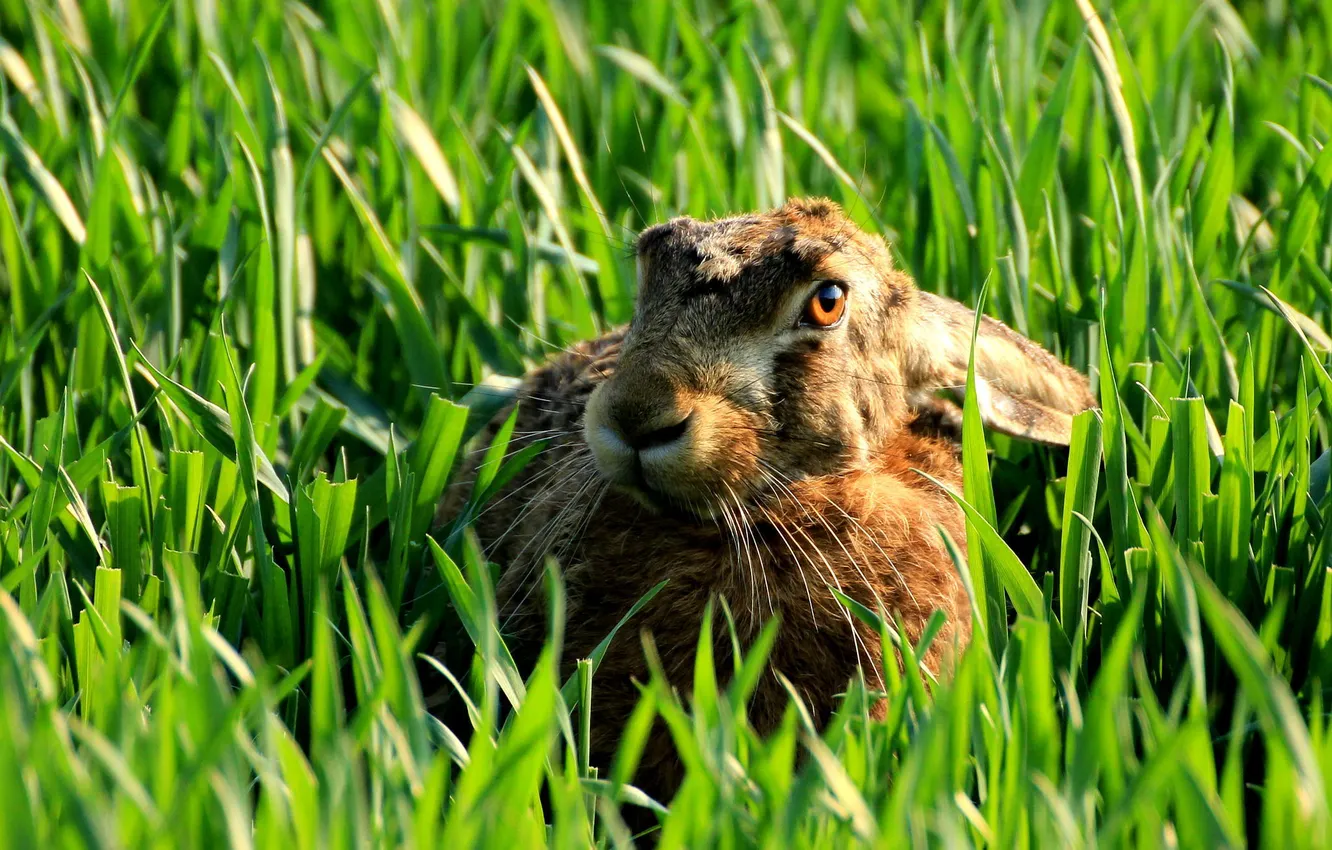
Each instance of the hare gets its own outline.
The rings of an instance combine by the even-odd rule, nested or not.
[[[610,646],[594,678],[593,762],[607,765],[648,671],[638,631],[650,632],[665,673],[681,693],[689,689],[702,614],[710,598],[725,597],[743,642],[753,639],[770,616],[780,620],[769,664],[787,678],[816,720],[826,720],[860,664],[871,686],[883,671],[879,634],[848,614],[832,590],[899,616],[913,645],[936,609],[948,618],[923,659],[939,671],[971,636],[970,602],[940,530],[965,550],[965,516],[934,480],[961,492],[958,444],[938,434],[958,412],[937,402],[937,390],[965,387],[975,314],[958,302],[920,291],[892,262],[886,242],[857,228],[835,203],[804,198],[772,211],[705,222],[683,217],[646,228],[637,239],[638,296],[631,324],[563,353],[526,376],[519,393],[515,437],[549,443],[473,523],[489,558],[503,568],[496,596],[514,654],[539,648],[545,632],[543,572],[548,555],[560,564],[567,590],[565,659],[585,657],[641,596],[664,579],[670,580]],[[998,321],[982,319],[976,345],[977,394],[983,419],[992,430],[1047,444],[1067,444],[1073,415],[1096,404],[1085,377]],[[648,793],[670,794],[682,775],[664,727],[649,737],[637,781]],[[761,733],[777,724],[789,699],[777,676],[766,674],[751,698],[748,718]],[[731,670],[731,637],[719,625],[715,643],[718,671]],[[450,519],[471,485],[465,473],[446,498],[441,515]]]

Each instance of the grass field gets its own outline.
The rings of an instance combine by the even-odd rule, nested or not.
[[[758,0],[754,2],[93,0],[0,0],[0,847],[627,847],[620,805],[659,811],[661,847],[1037,846],[1324,847],[1332,843],[1332,740],[1324,682],[1332,676],[1332,526],[1328,514],[1332,273],[1332,2]],[[557,643],[525,682],[497,634],[490,572],[466,537],[428,539],[432,508],[497,397],[477,383],[520,373],[551,351],[627,319],[633,304],[633,233],[678,211],[705,217],[764,207],[803,192],[833,196],[865,227],[882,232],[923,287],[984,308],[1095,376],[1103,410],[1080,416],[1070,451],[1050,451],[988,433],[965,453],[978,633],[952,680],[934,682],[905,645],[882,694],[851,683],[843,710],[820,736],[795,706],[774,737],[757,738],[735,693],[701,655],[692,698],[648,681],[637,722],[664,716],[691,771],[676,800],[650,801],[633,788],[634,747],[605,775],[589,769],[583,744],[597,719],[595,658],[564,683],[553,672]],[[455,630],[476,644],[471,666],[451,671],[477,729],[466,744],[424,710],[422,650]],[[866,698],[888,700],[887,722],[866,723]]]

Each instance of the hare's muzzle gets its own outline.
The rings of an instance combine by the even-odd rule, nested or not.
[[[689,448],[692,411],[675,403],[675,395],[668,387],[658,386],[641,391],[626,392],[622,383],[613,382],[599,388],[589,401],[585,425],[586,438],[602,474],[613,482],[640,490],[654,491],[653,480],[686,464]]]
[[[738,414],[725,400],[712,394],[685,390],[664,379],[621,371],[591,394],[585,416],[584,436],[602,476],[629,491],[651,508],[676,507],[706,516],[721,499],[734,499],[749,489],[743,482],[752,472],[743,461],[757,455],[753,448],[737,451],[751,430],[730,421]]]

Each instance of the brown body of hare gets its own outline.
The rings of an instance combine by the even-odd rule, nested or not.
[[[561,565],[568,595],[564,658],[585,657],[637,600],[665,578],[670,581],[611,645],[595,675],[593,762],[608,765],[648,670],[638,631],[650,632],[670,683],[687,694],[703,610],[711,598],[725,597],[744,643],[774,614],[781,622],[769,665],[789,679],[817,721],[827,719],[861,664],[872,687],[882,671],[879,635],[848,614],[831,589],[899,616],[913,644],[936,609],[948,619],[923,660],[940,673],[970,636],[970,602],[940,532],[965,549],[965,518],[949,496],[917,469],[960,493],[961,470],[956,442],[934,435],[932,424],[957,412],[935,402],[937,391],[965,386],[974,317],[962,304],[919,291],[893,264],[885,242],[858,229],[829,200],[794,200],[769,213],[702,222],[682,217],[648,228],[638,238],[639,293],[631,325],[573,348],[528,375],[519,392],[516,438],[551,442],[474,522],[488,557],[504,568],[497,592],[503,626],[516,655],[538,650],[545,635],[543,566],[549,554]],[[985,318],[976,341],[977,388],[982,416],[991,429],[1049,444],[1067,443],[1072,415],[1095,404],[1085,378],[1001,323]],[[667,733],[660,727],[650,738],[635,781],[648,792],[669,798],[682,771]],[[768,674],[750,699],[749,718],[765,732],[779,720],[789,698],[775,675]],[[440,515],[451,519],[470,488],[470,470],[450,492]],[[730,637],[717,628],[718,671],[730,670]]]

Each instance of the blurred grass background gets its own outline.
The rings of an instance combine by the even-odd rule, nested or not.
[[[1324,707],[1332,622],[1327,506],[1332,225],[1328,0],[1091,3],[1087,0],[771,0],[621,4],[594,0],[258,2],[254,0],[0,0],[0,783],[7,847],[628,846],[620,805],[658,813],[660,846],[1328,846],[1331,744]],[[795,705],[778,734],[760,740],[744,721],[744,684],[701,655],[692,697],[652,681],[612,776],[589,768],[582,743],[595,716],[595,658],[557,679],[558,634],[529,679],[513,668],[493,618],[492,573],[465,534],[427,537],[433,507],[463,451],[491,450],[498,476],[509,447],[470,440],[513,378],[550,352],[629,318],[635,231],[678,212],[707,217],[774,205],[803,192],[833,196],[865,227],[884,233],[922,287],[982,307],[1095,376],[1103,410],[1080,417],[1071,451],[1053,452],[972,430],[965,453],[978,636],[952,680],[939,683],[899,646],[885,694],[851,683],[844,711],[820,735]],[[636,737],[655,713],[665,717],[691,771],[675,801],[650,801],[632,787]],[[459,737],[425,711],[421,675],[455,683],[476,733]],[[445,675],[419,653],[455,633],[466,665]],[[888,699],[888,722],[866,723],[866,699]]]

